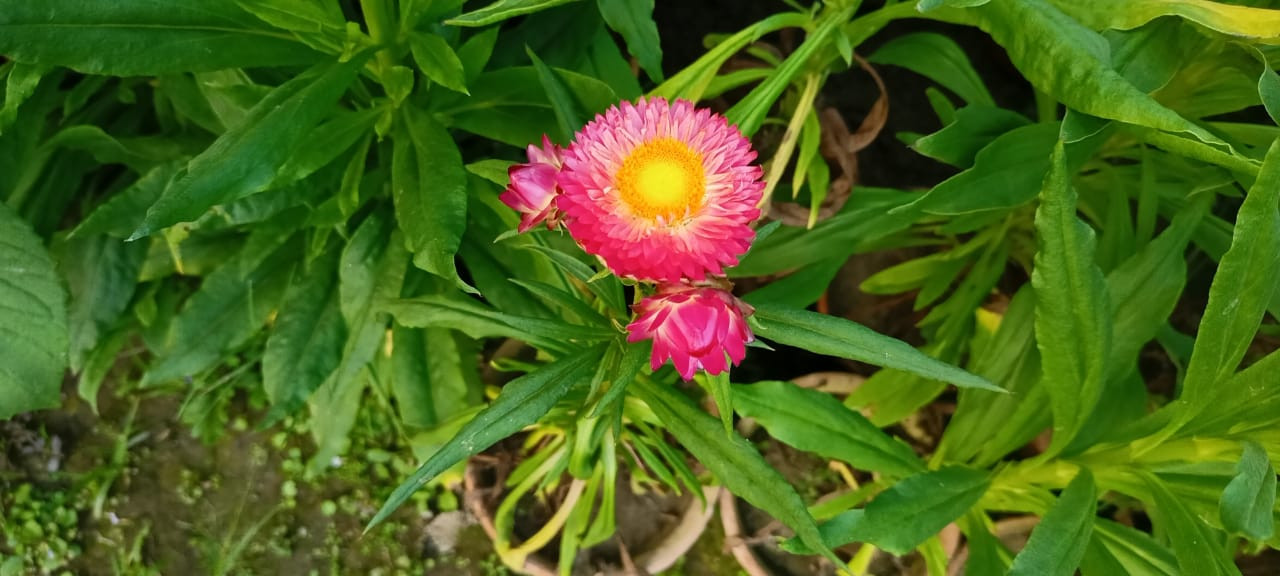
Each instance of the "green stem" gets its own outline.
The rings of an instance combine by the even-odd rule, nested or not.
[[[378,66],[380,74],[390,69],[395,64],[392,54],[388,51],[395,43],[395,38],[388,38],[389,24],[389,7],[386,0],[360,0],[360,4],[370,36],[379,48],[377,55]]]

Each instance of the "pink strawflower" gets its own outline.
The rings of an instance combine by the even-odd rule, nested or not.
[[[705,369],[708,374],[718,374],[728,369],[728,360],[737,366],[745,356],[746,344],[755,339],[744,318],[754,310],[725,289],[680,285],[664,285],[652,296],[646,298],[633,307],[639,316],[627,326],[629,343],[652,338],[651,367],[656,371],[669,357],[682,377],[688,382],[698,369]]]
[[[668,282],[704,280],[708,276],[722,276],[724,268],[736,264],[755,236],[748,223],[759,217],[758,205],[765,187],[749,141],[723,117],[682,99],[670,104],[664,99],[656,98],[614,106],[584,127],[565,151],[558,182],[562,191],[556,201],[569,232],[587,252],[600,257],[616,275],[641,280]]]
[[[541,148],[531,144],[527,148],[529,163],[510,166],[508,171],[510,182],[509,187],[498,197],[501,201],[521,214],[519,232],[525,232],[542,222],[546,221],[548,229],[553,229],[558,223],[559,216],[555,201],[561,191],[557,184],[557,177],[562,167],[562,148],[551,142],[544,134]]]

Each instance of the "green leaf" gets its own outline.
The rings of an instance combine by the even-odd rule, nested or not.
[[[760,325],[755,335],[783,344],[797,347],[816,353],[865,362],[878,366],[896,369],[963,387],[970,387],[1002,392],[1002,389],[982,378],[928,356],[906,343],[878,333],[857,323],[845,319],[803,310],[790,309],[764,303],[757,306],[753,317]]]
[[[4,334],[4,345],[0,347],[0,419],[7,419],[19,413],[57,407],[60,401],[60,390],[64,371],[67,365],[68,322],[65,304],[66,294],[40,238],[7,206],[0,202],[0,333]]]
[[[1127,574],[1149,576],[1180,576],[1177,561],[1172,552],[1158,543],[1147,534],[1124,525],[1100,518],[1095,518],[1093,534],[1081,562],[1080,569],[1083,576],[1111,576],[1119,574]]]
[[[1274,535],[1275,523],[1273,516],[1276,499],[1277,477],[1265,449],[1255,441],[1247,441],[1235,475],[1223,491],[1219,506],[1219,510],[1224,528],[1231,532],[1243,535],[1253,540],[1264,541]]]
[[[1025,548],[1016,557],[1009,573],[1012,576],[1071,576],[1075,573],[1091,537],[1097,507],[1097,494],[1092,475],[1087,469],[1081,468],[1074,479],[1061,494],[1056,503],[1033,530]]]
[[[406,425],[421,428],[431,428],[439,425],[480,401],[482,389],[475,356],[478,352],[470,340],[446,329],[412,329],[396,326],[394,334],[391,387],[401,419]]]
[[[449,133],[428,114],[414,111],[406,106],[403,110],[403,127],[393,140],[392,187],[397,220],[404,233],[408,248],[413,252],[415,266],[452,282],[460,288],[474,292],[458,275],[454,258],[466,227],[467,175],[460,152]]]
[[[312,393],[319,388],[338,366],[347,334],[339,305],[338,266],[341,251],[332,249],[311,264],[310,269],[296,277],[290,287],[266,344],[262,361],[263,387],[273,407],[273,414],[286,415],[303,406]]]
[[[98,345],[103,336],[112,331],[134,295],[142,263],[147,251],[144,243],[125,243],[120,239],[102,235],[70,239],[58,251],[57,257],[71,295],[67,315],[68,320],[70,368],[73,372],[80,372],[87,355]]]
[[[1237,215],[1231,247],[1221,258],[1209,292],[1209,297],[1197,334],[1196,343],[1184,380],[1181,397],[1191,404],[1193,410],[1202,408],[1213,388],[1236,372],[1240,362],[1254,337],[1280,280],[1280,168],[1280,141],[1275,141],[1268,152],[1256,182],[1247,195]]]
[[[347,38],[346,20],[339,5],[323,0],[236,0],[237,4],[263,21],[283,30],[292,31],[297,39],[319,50],[335,54],[343,52],[343,46]]]
[[[981,498],[990,483],[988,472],[962,467],[948,467],[942,469],[923,472],[904,479],[880,494],[863,509],[854,509],[841,514],[821,526],[822,540],[833,547],[853,542],[867,542],[893,554],[901,556],[908,553],[970,510]],[[794,541],[784,543],[783,548],[793,552],[802,553],[807,551]]]
[[[458,330],[473,338],[500,337],[516,338],[539,348],[556,350],[565,348],[564,341],[573,340],[588,342],[600,341],[617,335],[616,331],[610,327],[572,325],[559,320],[514,315],[500,312],[473,300],[453,296],[430,295],[390,301],[385,304],[385,310],[389,312],[403,325],[413,327],[438,327]]]
[[[770,111],[783,92],[821,50],[827,46],[829,37],[851,18],[856,6],[848,6],[826,14],[816,28],[806,36],[804,41],[770,76],[724,114],[730,123],[736,125],[743,135],[750,137],[762,126]]]
[[[17,61],[67,67],[83,73],[122,76],[144,76],[179,72],[312,64],[321,57],[318,53],[294,40],[291,35],[272,28],[231,2],[224,0],[188,0],[181,2],[156,2],[148,0],[122,0],[107,2],[92,0],[50,0],[38,2],[23,0],[0,0],[0,52]]]
[[[1108,43],[1102,37],[1066,15],[1046,0],[993,0],[985,5],[951,13],[962,21],[971,22],[985,31],[1006,50],[1014,65],[1039,90],[1057,99],[1068,107],[1093,116],[1166,131],[1192,134],[1202,142],[1222,146],[1222,141],[1204,129],[1173,112],[1133,85],[1111,66]]]
[[[552,132],[555,125],[552,106],[539,82],[537,71],[531,65],[500,69],[484,73],[468,85],[471,97],[450,93],[434,94],[429,105],[434,116],[448,126],[502,142],[523,149],[531,142],[537,142],[543,134]],[[557,74],[580,104],[585,115],[594,115],[617,103],[618,97],[608,85],[597,79],[565,70],[557,70]]]
[[[1163,16],[1177,16],[1224,34],[1262,41],[1273,44],[1280,43],[1280,10],[1243,6],[1200,0],[1129,0],[1120,4],[1105,0],[1051,0],[1063,11],[1090,27],[1098,30],[1109,29],[1127,30],[1136,28]]]
[[[466,88],[466,76],[463,63],[444,38],[436,34],[415,32],[410,37],[410,45],[413,57],[420,70],[432,81],[457,92],[469,94]]]
[[[1108,294],[1102,273],[1093,260],[1095,249],[1094,232],[1076,216],[1076,194],[1070,182],[1063,143],[1055,146],[1049,174],[1045,179],[1035,220],[1039,246],[1031,279],[1037,297],[1035,329],[1044,375],[1042,383],[1049,393],[1054,419],[1052,443],[1046,453],[1053,454],[1065,448],[1080,430],[1099,399],[1105,382],[1107,359],[1112,332]]]
[[[741,49],[770,33],[789,27],[803,27],[810,24],[811,20],[808,14],[792,12],[783,12],[766,18],[755,23],[727,38],[708,51],[694,62],[652,90],[649,95],[669,99],[684,98],[695,102],[700,100],[724,63]]]
[[[1275,378],[1275,374],[1280,373],[1280,351],[1275,351],[1214,388],[1212,397],[1178,433],[1183,436],[1206,433],[1217,434],[1236,434],[1241,431],[1262,428],[1273,428],[1280,424],[1280,379]]]
[[[583,124],[577,103],[565,84],[554,70],[543,62],[531,49],[526,46],[526,52],[538,74],[538,79],[550,102],[561,132],[556,140],[561,143],[567,143],[571,141],[574,134]]]
[[[953,92],[970,105],[994,107],[995,103],[987,89],[962,49],[955,41],[944,35],[926,32],[921,32],[896,37],[879,48],[867,58],[874,64],[899,66],[927,77]]]
[[[487,26],[511,18],[547,9],[556,6],[576,1],[577,0],[499,0],[483,8],[465,13],[455,18],[449,19],[443,23],[450,25],[468,27],[476,27]]]
[[[918,139],[911,143],[912,148],[922,154],[960,168],[968,168],[974,165],[975,160],[979,153],[996,139],[1004,134],[1028,124],[1028,120],[1020,114],[1000,108],[986,106],[972,105],[956,111],[954,120],[940,131]]]
[[[834,561],[840,562],[825,544],[820,533],[801,498],[779,473],[765,461],[752,445],[736,434],[726,435],[719,422],[674,388],[655,384],[646,379],[637,379],[628,388],[650,407],[669,432],[732,493],[764,511],[791,528],[809,550],[821,553]]]
[[[1055,124],[1039,123],[1016,128],[1001,135],[977,153],[972,167],[944,181],[906,207],[897,209],[898,212],[922,211],[929,214],[946,215],[959,215],[994,210],[1005,210],[1022,205],[1032,200],[1049,167],[1049,158],[1058,138],[1059,129]]]
[[[364,59],[357,58],[345,63],[318,67],[274,89],[250,111],[246,119],[223,134],[204,152],[191,161],[186,171],[170,183],[159,200],[148,210],[145,219],[130,238],[136,239],[180,222],[193,221],[212,206],[257,193],[267,188],[275,179],[277,170],[312,136],[313,129],[333,111],[334,104],[354,79]]]
[[[755,419],[775,438],[797,449],[845,462],[856,468],[896,476],[906,476],[923,471],[923,464],[908,445],[886,434],[857,412],[846,407],[830,395],[814,390],[805,389],[788,382],[762,382],[735,388],[733,405],[741,416]]]
[[[1112,309],[1113,336],[1109,353],[1110,369],[1114,371],[1134,363],[1142,347],[1154,338],[1167,321],[1177,302],[1186,281],[1186,264],[1184,254],[1193,234],[1207,212],[1210,197],[1190,205],[1177,215],[1166,230],[1130,258],[1118,266],[1107,275],[1107,289]]]
[[[562,358],[535,371],[520,377],[505,385],[496,399],[464,426],[448,443],[435,453],[407,479],[398,486],[367,526],[366,531],[380,523],[400,506],[416,491],[441,473],[466,458],[477,454],[503,439],[534,423],[545,414],[572,388],[587,382],[604,352],[603,346],[582,349],[575,354]]]
[[[636,58],[640,65],[654,82],[662,83],[663,77],[661,66],[662,54],[658,28],[653,19],[654,0],[598,0],[598,7],[601,15],[608,26],[622,36],[627,43],[628,51]]]
[[[44,66],[15,62],[9,70],[6,78],[4,103],[0,111],[0,134],[5,133],[17,118],[18,110],[21,106],[35,91],[48,69]]]
[[[732,384],[728,370],[715,375],[704,374],[701,383],[711,394],[715,402],[726,435],[733,436],[733,408],[734,404]]]
[[[1157,528],[1167,534],[1182,574],[1201,576],[1238,576],[1241,572],[1224,552],[1225,548],[1219,535],[1195,513],[1188,509],[1182,500],[1171,492],[1164,482],[1151,473],[1139,472],[1140,476],[1151,492],[1155,507],[1147,509]]]
[[[152,365],[143,378],[142,385],[146,386],[190,376],[211,367],[259,330],[283,297],[301,250],[300,242],[288,242],[293,236],[291,229],[277,226],[262,226],[256,230],[235,258],[221,266],[205,278],[197,292],[190,297],[170,327],[159,360]]]

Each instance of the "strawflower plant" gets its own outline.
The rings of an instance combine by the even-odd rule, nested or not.
[[[0,417],[58,407],[67,371],[91,408],[102,393],[184,396],[181,421],[212,442],[241,398],[263,399],[259,426],[291,423],[309,430],[307,473],[319,477],[341,462],[360,410],[394,423],[396,449],[422,462],[367,522],[383,523],[421,487],[453,478],[514,435],[518,460],[493,511],[495,548],[507,566],[523,571],[558,538],[553,570],[569,575],[579,554],[616,533],[619,489],[703,497],[723,488],[785,525],[768,543],[858,574],[886,553],[939,574],[1234,575],[1241,557],[1278,550],[1275,460],[1280,457],[1280,50],[1280,6],[1268,0],[1123,2],[1048,0],[791,1],[732,34],[713,34],[686,68],[663,67],[665,40],[653,2],[625,0],[181,0],[0,0],[0,335]],[[851,258],[876,267],[857,289],[910,302],[891,324],[916,346],[824,310],[851,291],[842,271]],[[760,452],[779,442],[842,471],[826,498],[804,497]],[[909,160],[946,174],[919,191],[891,180],[860,183],[858,164],[895,145]],[[820,355],[868,377],[842,389],[754,377],[808,369],[769,362]],[[516,541],[518,510],[533,495],[558,508],[532,537]],[[879,98],[855,115],[827,81],[841,75]],[[904,78],[930,83],[915,110],[898,90]],[[1024,548],[1006,547],[1007,528],[1035,518]],[[933,125],[929,132],[880,133],[902,116]],[[889,35],[924,18],[932,30]],[[943,547],[958,528],[962,548]]]

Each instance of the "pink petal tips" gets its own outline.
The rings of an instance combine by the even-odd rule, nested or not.
[[[730,360],[735,367],[745,356],[745,345],[755,339],[744,318],[752,312],[751,307],[723,289],[682,285],[668,285],[660,288],[656,294],[644,299],[634,307],[639,317],[627,326],[629,342],[653,339],[651,366],[655,371],[669,358],[685,381],[692,379],[696,371],[702,369],[713,375],[726,371]]]
[[[557,180],[563,192],[556,200],[568,230],[587,252],[600,257],[616,275],[657,282],[698,281],[723,274],[724,268],[736,264],[755,236],[749,224],[759,216],[758,204],[763,192],[762,171],[748,140],[723,117],[679,99],[672,104],[657,98],[614,106],[584,127],[564,154],[564,167]]]
[[[562,166],[562,149],[544,136],[541,149],[532,144],[526,149],[530,163],[513,165],[509,170],[510,186],[498,197],[502,202],[521,214],[519,232],[523,233],[545,221],[549,230],[554,228],[558,220],[558,212],[555,200],[560,191],[556,180]]]

